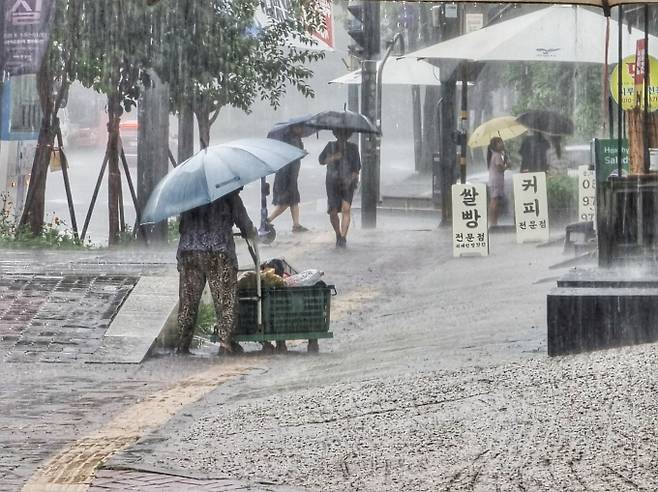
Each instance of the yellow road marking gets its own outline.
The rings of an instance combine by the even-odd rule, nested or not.
[[[126,409],[101,429],[90,434],[76,441],[53,456],[23,487],[23,492],[82,492],[87,490],[93,478],[95,470],[116,452],[128,447],[145,434],[163,425],[183,407],[198,400],[221,384],[235,377],[248,373],[253,367],[236,362],[230,365],[218,364],[203,372],[180,381],[169,388],[152,394],[144,400]]]

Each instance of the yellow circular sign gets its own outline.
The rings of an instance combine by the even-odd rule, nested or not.
[[[637,107],[644,108],[644,101],[642,83],[640,82],[639,90],[636,97],[635,72],[635,63],[636,59],[635,55],[630,55],[623,59],[621,64],[622,68],[622,98],[621,107],[625,110],[629,110]],[[649,75],[650,79],[649,90],[649,110],[654,111],[658,109],[658,60],[649,56]],[[619,63],[614,69],[610,77],[610,90],[612,98],[618,103],[618,75]]]

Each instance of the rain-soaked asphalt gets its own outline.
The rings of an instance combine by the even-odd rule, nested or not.
[[[332,311],[335,340],[321,342],[321,355],[307,355],[301,345],[291,347],[291,354],[266,357],[253,353],[230,362],[253,368],[205,393],[196,402],[180,408],[172,420],[144,433],[137,443],[110,457],[107,464],[170,473],[229,477],[237,481],[265,481],[299,489],[324,490],[618,490],[656,489],[656,361],[654,345],[555,359],[546,358],[545,296],[563,270],[549,270],[548,266],[563,259],[560,245],[546,248],[515,244],[512,234],[493,235],[490,258],[452,259],[448,231],[419,220],[384,222],[378,231],[353,230],[347,252],[334,250],[331,235],[309,219],[314,231],[301,237],[282,232],[275,248],[264,248],[263,257],[283,254],[298,268],[321,268],[340,291]],[[145,396],[167,390],[173,383],[225,364],[206,351],[187,359],[161,355],[139,366],[102,366],[86,364],[3,364],[2,409],[0,420],[0,490],[17,490],[46,460],[91,431],[103,433],[117,415],[150,400]]]

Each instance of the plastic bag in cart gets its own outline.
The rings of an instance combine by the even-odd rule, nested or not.
[[[288,287],[297,287],[312,286],[316,284],[321,278],[325,273],[321,271],[316,269],[310,269],[301,272],[297,274],[289,276],[284,279],[285,285]]]

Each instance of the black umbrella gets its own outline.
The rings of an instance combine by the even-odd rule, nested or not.
[[[303,130],[301,137],[304,138],[309,136],[317,132],[317,129],[306,125],[306,123],[314,116],[310,115],[305,115],[303,116],[295,117],[283,122],[276,123],[274,127],[268,132],[267,137],[273,139],[285,141],[286,135],[292,128],[298,126],[302,128]]]
[[[515,120],[530,129],[552,135],[570,135],[574,133],[574,124],[570,119],[556,112],[543,110],[530,110],[519,115]]]
[[[317,114],[305,123],[306,126],[315,128],[319,130],[344,130],[357,133],[371,133],[378,134],[380,133],[376,126],[365,116],[359,113],[348,111],[326,111]]]

